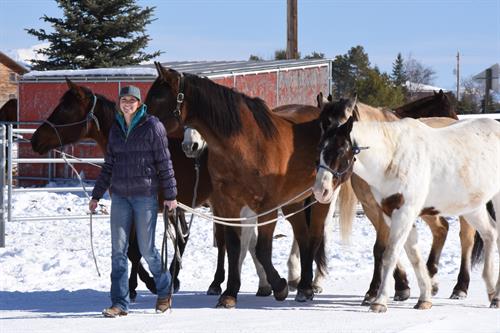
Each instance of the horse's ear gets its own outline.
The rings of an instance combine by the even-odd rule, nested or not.
[[[323,95],[321,91],[317,96],[317,105],[319,109],[322,109],[324,104],[323,101]]]
[[[154,63],[155,65],[156,71],[157,69],[158,77],[161,79],[163,79],[163,74],[162,67],[160,62],[155,61]]]
[[[346,123],[343,125],[345,126],[344,131],[346,131],[346,134],[349,134],[352,130],[353,125],[354,121],[355,120],[353,116],[350,116]]]
[[[66,82],[69,88],[69,89],[77,98],[84,99],[85,95],[84,91],[81,88],[81,87],[74,83],[67,77],[66,78]]]
[[[177,82],[179,78],[179,73],[176,71],[172,69],[168,69],[164,67],[158,61],[157,66],[157,70],[160,78],[166,82],[172,87],[176,87],[177,86]]]
[[[333,97],[332,94],[329,94],[327,98],[328,101],[331,102],[333,101]]]

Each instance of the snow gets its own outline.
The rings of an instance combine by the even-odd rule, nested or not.
[[[182,290],[174,296],[173,309],[170,313],[159,315],[153,311],[155,299],[140,281],[138,301],[132,304],[129,315],[118,319],[101,318],[100,311],[109,305],[110,243],[109,219],[93,220],[94,244],[98,263],[102,276],[98,278],[91,253],[88,220],[61,220],[32,222],[10,222],[6,224],[6,247],[0,250],[0,332],[9,332],[262,332],[441,332],[500,332],[500,310],[490,309],[480,268],[476,268],[472,273],[468,299],[462,300],[448,300],[456,280],[460,263],[459,226],[454,218],[450,224],[450,231],[441,258],[439,271],[440,291],[433,301],[433,308],[425,311],[413,310],[418,294],[414,274],[405,257],[403,261],[411,281],[412,297],[406,302],[389,301],[388,313],[375,314],[360,305],[372,275],[372,248],[375,237],[373,228],[363,215],[357,215],[350,244],[345,246],[339,239],[338,224],[330,223],[327,228],[327,251],[329,275],[324,284],[324,291],[309,303],[296,303],[293,291],[284,302],[275,301],[273,297],[260,298],[255,296],[258,281],[251,259],[247,256],[242,272],[242,284],[236,310],[214,309],[218,297],[205,295],[213,276],[216,262],[216,250],[213,246],[211,222],[195,217],[180,276]],[[13,217],[27,216],[86,215],[88,201],[84,194],[40,192],[33,193],[15,192],[13,199]],[[273,261],[279,273],[286,278],[288,254],[291,248],[292,232],[287,221],[279,221],[275,232],[286,236],[274,240]],[[427,256],[431,242],[430,232],[424,223],[417,222],[423,254]],[[163,232],[163,223],[159,218],[156,242],[159,248]],[[109,211],[110,200],[106,198],[101,211]]]
[[[118,68],[105,68],[89,69],[67,70],[58,70],[36,71],[32,71],[24,75],[23,78],[29,79],[30,78],[34,78],[48,76],[52,77],[53,76],[69,77],[78,76],[149,76],[156,77],[157,73],[156,69],[147,67],[122,67]]]

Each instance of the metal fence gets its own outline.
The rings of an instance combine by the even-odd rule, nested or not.
[[[35,129],[18,129],[14,128],[13,124],[0,124],[0,187],[2,190],[0,192],[0,247],[5,247],[5,225],[9,222],[55,220],[78,219],[88,219],[89,215],[71,215],[49,216],[13,216],[12,211],[12,197],[13,193],[26,192],[38,192],[42,191],[53,192],[83,192],[84,188],[72,187],[29,188],[14,188],[13,183],[13,165],[23,163],[66,163],[66,161],[73,163],[104,163],[102,158],[37,158],[21,158],[13,156],[14,148],[15,144],[14,139],[15,135],[30,134],[34,133]],[[96,215],[92,219],[108,219],[110,216]],[[92,191],[92,187],[86,187],[87,192]]]

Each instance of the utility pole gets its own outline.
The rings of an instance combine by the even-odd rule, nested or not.
[[[298,31],[297,8],[297,0],[287,0],[287,40],[286,59],[298,59]]]
[[[459,96],[460,90],[460,56],[458,50],[457,52],[457,57],[456,55],[457,60],[456,71],[456,98],[458,102],[460,99],[460,94]]]

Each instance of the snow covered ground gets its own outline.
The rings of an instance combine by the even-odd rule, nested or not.
[[[32,222],[11,222],[6,225],[6,247],[0,250],[0,332],[291,332],[500,332],[500,311],[488,308],[489,304],[479,267],[473,271],[468,299],[464,300],[448,300],[456,279],[460,262],[460,252],[458,223],[451,223],[449,235],[441,258],[439,274],[440,291],[433,301],[433,308],[426,311],[413,310],[418,292],[413,272],[407,261],[404,261],[411,281],[412,297],[406,302],[390,302],[388,312],[383,314],[370,313],[367,308],[359,305],[368,287],[373,268],[372,249],[375,231],[365,217],[360,215],[355,223],[350,245],[343,245],[339,239],[338,226],[332,222],[328,228],[327,249],[329,276],[324,285],[324,291],[309,303],[296,303],[292,292],[285,302],[276,302],[273,297],[261,298],[254,296],[258,281],[250,257],[246,259],[242,274],[242,285],[237,308],[232,310],[214,309],[217,297],[204,295],[212,279],[216,261],[216,250],[213,246],[212,226],[209,221],[195,219],[180,275],[182,291],[174,296],[174,308],[170,313],[159,315],[153,311],[155,299],[140,281],[138,301],[132,305],[129,316],[116,319],[101,318],[100,311],[109,305],[110,241],[109,220],[94,220],[94,243],[101,276],[97,276],[91,253],[88,220],[63,220]],[[13,201],[14,217],[25,216],[84,215],[87,210],[87,199],[82,195],[41,192],[37,193],[16,193]],[[292,231],[287,221],[279,221],[276,232],[286,236],[274,240],[273,262],[282,276],[287,277],[287,261],[292,239]],[[425,224],[419,221],[420,244],[425,257],[430,247],[431,237]],[[159,247],[164,225],[159,221],[156,240]],[[109,200],[103,200],[109,211]]]

